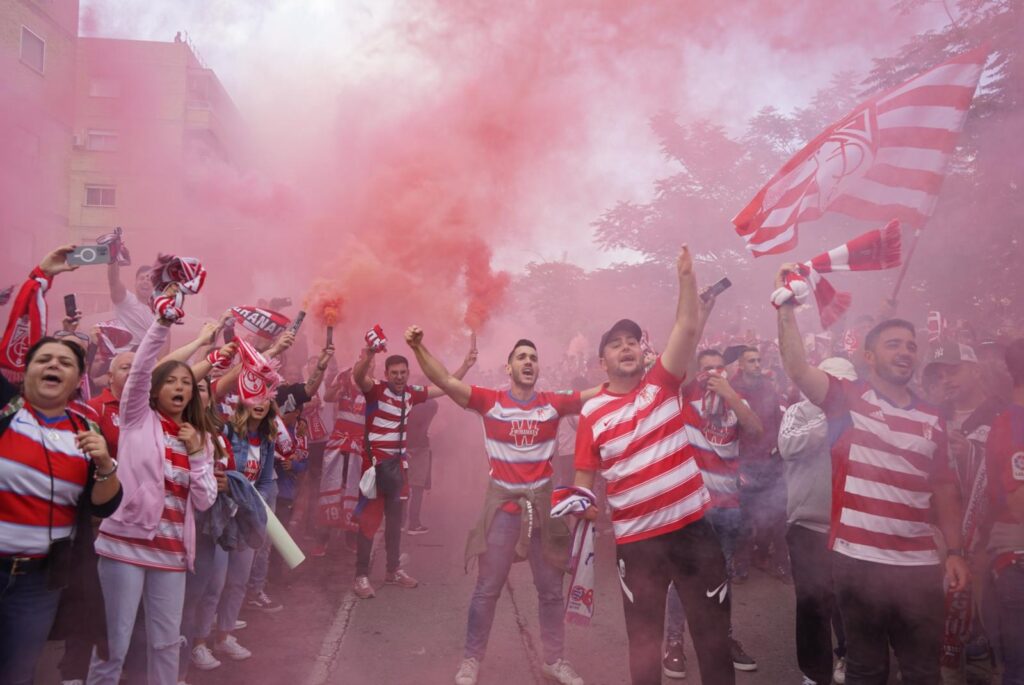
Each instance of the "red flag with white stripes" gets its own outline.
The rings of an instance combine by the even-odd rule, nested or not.
[[[941,184],[987,58],[987,48],[980,48],[956,57],[888,91],[871,98],[823,132],[789,160],[732,221],[755,257],[789,251],[797,245],[799,228],[808,226],[830,211],[866,221],[886,221],[894,217],[910,227],[920,228],[934,209]]]

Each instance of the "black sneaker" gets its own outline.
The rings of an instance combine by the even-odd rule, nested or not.
[[[667,645],[663,662],[663,672],[665,676],[675,679],[682,679],[686,677],[686,662],[682,643],[679,641],[670,641]]]
[[[757,668],[757,662],[743,650],[741,643],[734,639],[730,639],[731,645],[730,650],[734,668],[735,670],[744,671],[755,671]]]
[[[421,525],[415,525],[417,526],[412,526],[407,529],[407,534],[411,536],[416,536],[425,534],[429,532],[429,528]]]
[[[266,593],[262,591],[255,596],[249,598],[246,604],[248,608],[258,610],[267,613],[277,613],[283,609],[283,605],[272,600]]]

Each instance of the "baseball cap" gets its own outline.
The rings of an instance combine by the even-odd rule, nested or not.
[[[971,346],[953,341],[946,340],[933,348],[926,364],[926,368],[935,364],[943,364],[954,365],[963,362],[977,363],[978,360],[974,350]]]
[[[603,351],[610,338],[617,333],[625,333],[633,337],[639,341],[642,337],[642,331],[639,325],[634,321],[627,319],[621,319],[615,323],[612,327],[601,336],[598,352],[598,358],[603,357]]]

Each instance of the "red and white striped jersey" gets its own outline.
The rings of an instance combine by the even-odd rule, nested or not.
[[[618,545],[650,538],[676,530],[702,518],[709,505],[710,496],[703,482],[679,396],[682,379],[675,377],[663,368],[660,357],[634,390],[624,395],[612,394],[606,387],[583,407],[577,432],[575,467],[581,470],[599,470],[607,483],[608,502],[612,509],[613,529]]]
[[[373,387],[365,393],[366,407],[365,426],[372,456],[379,460],[400,455],[405,451],[407,437],[402,418],[404,404],[405,422],[412,407],[428,400],[426,387],[408,384],[401,395],[393,392],[388,384],[382,381],[375,381]],[[364,458],[364,466],[370,461]]]
[[[366,399],[361,391],[350,381],[342,385],[335,401],[336,408],[335,423],[327,445],[328,449],[335,449],[345,452],[361,453],[366,432]]]
[[[86,486],[90,460],[76,446],[76,427],[66,414],[54,419],[39,416],[26,406],[18,410],[12,418],[9,426],[0,438],[0,556],[45,556],[48,552],[50,541],[51,488],[50,467],[53,474],[53,518],[52,539],[69,538],[74,528],[77,504]],[[84,421],[79,420],[78,430],[84,428]]]
[[[186,571],[187,563],[184,536],[185,510],[188,498],[191,472],[185,444],[176,436],[180,427],[168,418],[161,416],[165,447],[164,474],[164,508],[154,536],[151,540],[110,534],[101,530],[95,542],[95,550],[98,555],[142,567],[172,571]]]
[[[546,484],[553,474],[551,460],[555,453],[558,425],[561,417],[581,412],[580,392],[538,392],[525,402],[515,399],[508,390],[496,390],[473,386],[467,407],[481,415],[485,437],[485,450],[490,464],[490,477],[496,484],[509,489],[524,489],[537,487]]]
[[[931,499],[936,484],[956,482],[949,460],[945,423],[937,409],[915,399],[909,407],[897,407],[879,394],[867,382],[842,380],[830,376],[828,393],[822,406],[829,424],[829,434],[837,437],[832,445],[833,477],[830,548],[837,552],[860,560],[893,565],[927,565],[940,563],[932,527]]]
[[[682,387],[682,401],[687,405],[684,409],[684,415],[690,417],[691,441],[698,448],[697,457],[703,480],[711,496],[711,506],[718,508],[739,508],[739,423],[735,412],[727,406],[723,406],[723,410],[714,416],[705,416],[703,404],[704,391],[696,381]]]

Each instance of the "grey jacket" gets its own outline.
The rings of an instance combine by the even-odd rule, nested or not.
[[[778,442],[779,451],[784,463],[784,472],[787,489],[787,519],[789,524],[795,524],[823,533],[829,533],[832,483],[831,448],[826,417],[821,409],[806,399],[789,407],[785,412],[781,421]]]

